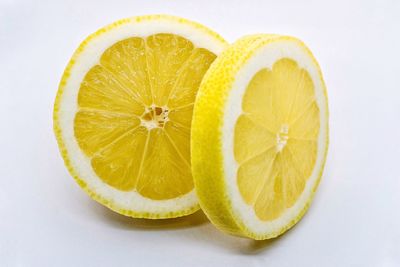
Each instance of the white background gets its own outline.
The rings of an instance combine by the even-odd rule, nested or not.
[[[245,266],[400,266],[400,110],[400,0],[365,1],[225,1],[28,1],[0,0],[0,217],[0,266]],[[74,50],[88,34],[115,20],[126,17],[154,13],[166,13],[180,16],[203,23],[218,32],[231,42],[243,35],[253,33],[276,33],[294,35],[304,40],[315,54],[323,70],[329,94],[331,139],[327,163],[322,182],[311,207],[300,223],[283,236],[274,240],[258,242],[226,235],[215,229],[201,212],[185,218],[160,221],[149,221],[126,218],[112,212],[91,200],[72,179],[63,164],[52,130],[52,106],[63,70]]]

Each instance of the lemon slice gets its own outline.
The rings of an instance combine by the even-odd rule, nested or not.
[[[240,39],[221,54],[206,73],[199,90],[194,110],[192,126],[192,166],[196,189],[201,206],[211,221],[219,228],[229,233],[256,239],[265,239],[278,236],[294,225],[302,216],[308,207],[319,182],[327,154],[328,140],[328,111],[326,90],[319,66],[309,50],[301,41],[292,37],[273,35],[254,35]]]
[[[89,36],[79,47],[68,64],[60,84],[54,107],[54,128],[61,153],[70,172],[82,188],[94,199],[113,210],[124,215],[147,218],[167,218],[181,216],[192,213],[199,208],[194,189],[190,163],[190,143],[191,119],[195,97],[203,76],[210,65],[225,46],[225,42],[220,36],[201,25],[181,18],[163,15],[154,15],[125,19],[114,23]]]

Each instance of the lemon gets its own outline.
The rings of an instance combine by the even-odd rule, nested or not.
[[[225,42],[220,36],[201,25],[181,18],[164,15],[150,15],[121,20],[103,28],[91,35],[81,44],[72,57],[62,77],[54,106],[54,129],[61,152],[69,171],[83,189],[94,199],[118,213],[134,217],[151,218],[167,218],[181,216],[192,213],[200,208],[195,194],[190,162],[190,143],[191,119],[195,97],[204,74],[216,57],[224,48]]]
[[[242,38],[225,50],[214,62],[204,77],[199,90],[194,108],[191,143],[192,167],[195,185],[201,207],[213,224],[220,229],[231,234],[257,239],[273,238],[281,234],[298,222],[308,208],[321,177],[327,153],[328,141],[328,111],[326,90],[319,66],[308,48],[297,38],[275,35],[253,35]]]

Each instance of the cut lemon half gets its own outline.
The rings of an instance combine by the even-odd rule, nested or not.
[[[181,18],[163,15],[153,15],[130,18],[118,21],[89,36],[79,47],[68,64],[61,81],[54,106],[54,128],[61,153],[70,172],[82,188],[93,198],[116,212],[133,217],[152,218],[167,218],[181,216],[192,213],[198,209],[198,201],[195,195],[190,162],[190,139],[192,114],[195,97],[204,74],[216,57],[224,48],[225,42],[220,36],[201,25]]]
[[[192,166],[196,189],[202,209],[219,229],[232,234],[258,239],[265,239],[278,236],[294,225],[303,215],[308,207],[319,182],[327,155],[328,139],[328,111],[326,90],[319,66],[308,48],[296,38],[276,35],[255,35],[242,38],[225,50],[212,65],[203,79],[195,104],[192,126]]]

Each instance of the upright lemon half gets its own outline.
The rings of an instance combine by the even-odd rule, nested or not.
[[[229,233],[256,239],[265,239],[278,236],[294,225],[303,215],[308,207],[321,177],[327,153],[328,141],[328,111],[326,90],[320,69],[312,54],[302,42],[292,37],[273,35],[255,35],[242,38],[222,53],[213,64],[205,76],[200,87],[195,105],[192,126],[192,165],[196,188],[201,206],[211,221],[219,228]]]
[[[195,194],[190,162],[190,140],[192,113],[195,97],[204,74],[216,57],[224,48],[225,42],[220,36],[201,25],[181,18],[163,15],[136,17],[115,22],[91,35],[81,44],[72,57],[62,77],[54,107],[54,128],[61,153],[70,172],[82,188],[94,199],[113,210],[124,215],[147,218],[167,218],[181,216],[192,213],[198,209],[198,201]]]

